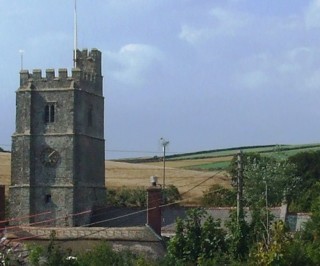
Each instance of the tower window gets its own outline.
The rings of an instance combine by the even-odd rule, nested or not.
[[[51,104],[46,104],[44,112],[44,122],[47,123],[53,123],[55,120],[55,104],[53,103],[49,103]]]
[[[50,203],[51,201],[51,195],[49,194],[48,193],[45,197],[45,203]]]
[[[89,108],[88,113],[88,126],[92,127],[90,126],[92,126],[92,121],[93,117],[92,119],[93,111],[93,109],[92,104]]]

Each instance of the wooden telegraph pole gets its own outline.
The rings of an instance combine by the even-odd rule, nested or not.
[[[243,218],[243,206],[242,202],[243,194],[243,174],[242,155],[242,151],[240,150],[237,155],[237,223],[239,224],[240,219]]]

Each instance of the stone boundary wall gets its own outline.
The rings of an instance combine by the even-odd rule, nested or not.
[[[48,240],[54,231],[55,233],[55,239],[59,240],[72,239],[104,240],[113,241],[127,241],[150,242],[157,242],[161,241],[159,237],[156,236],[150,228],[146,227],[125,227],[121,228],[87,227],[42,227],[20,226],[22,227],[15,228],[14,232],[8,232],[6,237],[13,239],[17,238],[21,239],[37,239]]]
[[[9,241],[23,243],[35,243],[46,246],[50,243],[52,232],[55,232],[55,236],[54,240],[62,247],[68,249],[68,248],[86,252],[102,241],[107,241],[115,251],[130,250],[131,252],[155,259],[161,258],[165,255],[166,251],[164,244],[161,238],[154,233],[148,226],[138,227],[107,228],[101,227],[94,227],[90,228],[84,227],[40,227],[23,226],[19,227],[15,227],[13,232],[9,232],[5,234]]]

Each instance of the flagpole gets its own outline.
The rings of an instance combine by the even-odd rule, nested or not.
[[[77,37],[78,39],[77,32],[77,5],[76,0],[74,0],[74,68],[78,67],[77,66]]]

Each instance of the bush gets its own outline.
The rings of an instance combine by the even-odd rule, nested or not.
[[[236,205],[236,191],[233,189],[229,189],[225,188],[218,184],[215,184],[210,187],[207,191],[205,191],[201,201],[204,206],[211,207],[232,207]]]
[[[112,189],[108,190],[108,194],[107,199],[108,204],[119,207],[147,207],[147,193],[144,187],[133,188],[135,189],[123,187],[118,190]],[[168,185],[163,191],[163,195],[164,203],[171,203],[181,199],[180,193],[176,187],[172,185]]]
[[[176,201],[181,200],[181,196],[177,188],[173,185],[167,185],[163,192],[164,203],[172,203]]]
[[[78,265],[83,266],[91,266],[119,265],[135,265],[139,258],[135,255],[132,253],[128,251],[124,251],[116,252],[112,250],[111,246],[107,243],[106,242],[97,246],[92,250],[85,253],[81,255],[77,258]]]
[[[123,207],[146,207],[147,205],[147,193],[145,188],[141,187],[133,189],[122,187],[121,189],[117,190],[108,190],[107,202],[112,205],[114,206]]]

